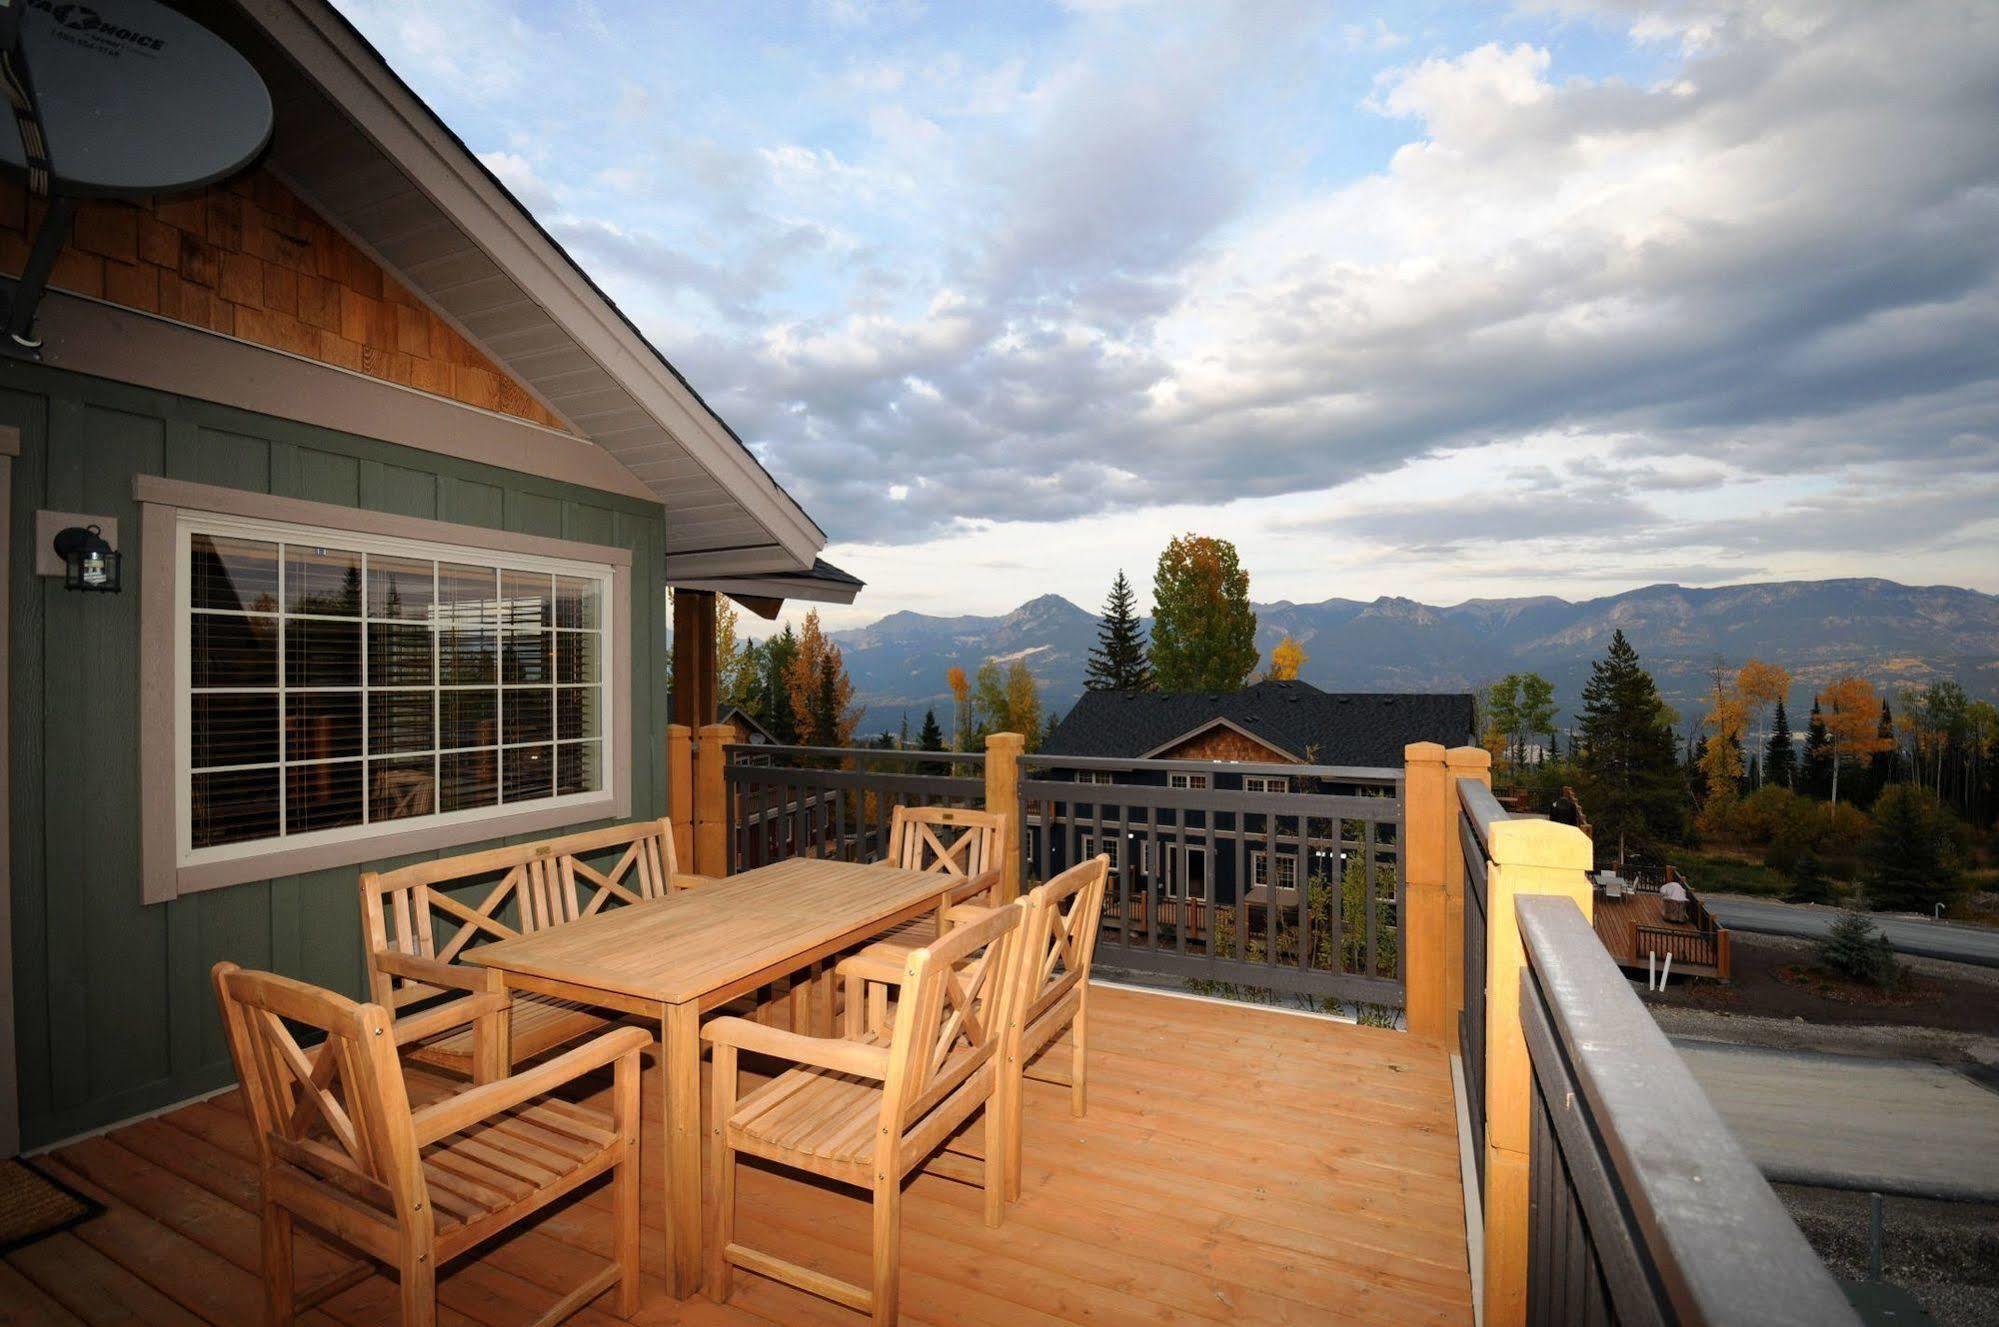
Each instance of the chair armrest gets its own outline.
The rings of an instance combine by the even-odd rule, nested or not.
[[[510,1005],[510,997],[502,990],[471,995],[395,1020],[392,1030],[398,1047],[425,1039],[443,1031],[469,1023],[487,1015],[504,1012]]]
[[[498,993],[504,990],[503,978],[498,971],[467,965],[443,962],[436,959],[384,949],[368,954],[369,963],[379,972],[425,984],[477,993]]]
[[[1000,870],[993,869],[981,873],[950,889],[946,894],[947,902],[952,905],[964,904],[995,891],[1000,883]]]
[[[841,960],[835,967],[836,977],[843,980],[857,979],[900,986],[906,974],[904,964],[910,950],[895,949],[895,957],[892,961],[885,953],[877,952],[877,945],[872,945],[860,952]]]
[[[727,1046],[876,1080],[886,1080],[890,1054],[885,1047],[836,1038],[810,1037],[732,1017],[713,1019],[703,1027],[703,1038],[718,1046]]]
[[[478,1086],[412,1112],[412,1122],[419,1148],[529,1100],[628,1055],[635,1055],[652,1042],[649,1034],[641,1028],[622,1028],[602,1035],[544,1063],[501,1080]]]
[[[984,920],[998,910],[994,907],[969,903],[959,903],[948,907],[943,914],[944,920],[948,925],[959,926],[971,924]]]
[[[718,882],[718,878],[689,872],[677,872],[669,877],[668,883],[670,892],[701,888]]]

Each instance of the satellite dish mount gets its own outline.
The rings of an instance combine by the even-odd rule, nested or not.
[[[0,88],[7,95],[17,135],[11,139],[0,128],[0,162],[24,174],[29,195],[47,206],[6,308],[0,352],[38,358],[42,341],[35,331],[36,313],[82,198],[140,198],[192,191],[235,175],[255,159],[269,141],[273,120],[270,96],[260,76],[243,56],[205,28],[154,0],[95,0],[89,5],[0,0]]]

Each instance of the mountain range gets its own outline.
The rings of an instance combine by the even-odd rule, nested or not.
[[[1708,589],[1662,584],[1579,602],[1550,596],[1473,600],[1441,607],[1397,597],[1255,604],[1264,659],[1286,633],[1296,638],[1309,655],[1301,677],[1329,691],[1472,691],[1511,671],[1536,671],[1554,683],[1561,726],[1573,723],[1592,661],[1601,657],[1614,630],[1622,628],[1669,702],[1690,722],[1698,716],[1716,658],[1733,666],[1752,656],[1783,665],[1795,675],[1792,710],[1800,723],[1815,688],[1841,673],[1860,672],[1891,692],[1954,678],[1973,696],[1999,700],[1999,596],[1948,586],[1909,586],[1877,578],[1760,583]],[[953,710],[944,674],[954,664],[972,672],[988,657],[1006,664],[1023,657],[1043,685],[1044,707],[1061,714],[1080,693],[1099,618],[1065,598],[1050,593],[998,616],[938,616],[898,611],[864,627],[836,632],[869,733],[895,729],[907,713],[912,731],[933,706],[948,734]]]

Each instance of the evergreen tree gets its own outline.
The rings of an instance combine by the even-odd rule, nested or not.
[[[1784,701],[1780,698],[1776,703],[1772,731],[1765,753],[1762,773],[1766,782],[1795,789],[1797,777],[1797,754],[1789,728],[1789,722]]]
[[[1870,804],[1892,783],[1900,776],[1900,757],[1893,716],[1889,701],[1884,693],[1877,733],[1879,748],[1870,758],[1866,794]]]
[[[1651,677],[1640,667],[1638,655],[1620,631],[1615,632],[1605,658],[1592,665],[1592,674],[1584,689],[1580,740],[1575,752],[1583,777],[1583,795],[1599,842],[1615,842],[1621,862],[1630,842],[1677,837],[1686,824],[1686,785],[1676,757],[1676,744],[1668,714]]]
[[[1799,854],[1793,863],[1789,873],[1790,885],[1784,897],[1787,903],[1832,903],[1835,898],[1834,890],[1821,861],[1816,854],[1807,849]]]
[[[1240,564],[1235,546],[1225,540],[1189,534],[1171,541],[1158,560],[1154,583],[1154,620],[1149,649],[1151,668],[1159,690],[1229,692],[1241,689],[1261,657],[1255,642],[1256,616],[1249,603],[1249,576]]]
[[[1822,799],[1828,795],[1831,785],[1832,751],[1830,736],[1825,724],[1820,703],[1815,697],[1811,712],[1802,763],[1798,775],[1800,791]]]
[[[1114,582],[1100,622],[1097,645],[1091,649],[1087,665],[1085,686],[1094,690],[1150,690],[1153,684],[1152,672],[1146,657],[1146,646],[1135,609],[1135,597],[1125,573],[1120,569]]]
[[[1830,931],[1818,946],[1819,961],[1827,968],[1850,979],[1878,986],[1892,985],[1898,974],[1891,944],[1866,915],[1854,910],[1846,910],[1834,923]]]
[[[1872,831],[1863,850],[1863,881],[1869,906],[1878,911],[1917,911],[1928,915],[1938,903],[1948,902],[1956,892],[1958,881],[1947,814],[1929,794],[1907,782],[1891,785],[1875,803]]]
[[[943,732],[933,709],[927,709],[917,740],[919,749],[926,751],[945,751]]]

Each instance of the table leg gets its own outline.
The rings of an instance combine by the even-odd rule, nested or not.
[[[669,1282],[672,1295],[683,1300],[692,1296],[700,1289],[702,1253],[700,1054],[698,1004],[693,1002],[665,1006],[661,1029],[664,1121],[664,1190]]]

